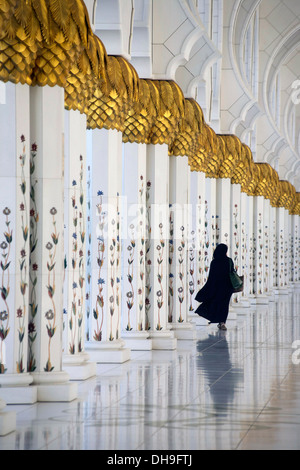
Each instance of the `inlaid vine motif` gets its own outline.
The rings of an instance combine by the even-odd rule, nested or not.
[[[268,226],[265,226],[264,237],[264,292],[266,293],[268,292],[269,274],[269,233]]]
[[[233,262],[234,260],[235,269],[238,270],[239,266],[238,256],[239,244],[239,233],[238,214],[238,207],[236,203],[234,207],[233,218],[233,234],[234,250],[234,254],[233,252],[234,257]]]
[[[179,278],[178,296],[179,304],[179,316],[177,321],[181,324],[184,320],[182,316],[182,303],[184,302],[185,294],[185,272],[184,274],[185,268],[184,258],[185,246],[185,241],[184,228],[182,225],[180,229],[181,231],[181,237],[180,244],[178,247],[178,268],[177,270]]]
[[[239,268],[239,230],[238,215],[239,217],[238,209],[238,205],[236,204],[234,205],[233,218],[233,246],[234,244],[233,260],[236,272]],[[238,302],[238,297],[237,295],[233,295],[233,302],[236,303]]]
[[[278,265],[277,256],[277,241],[276,226],[276,222],[277,221],[273,220],[273,231],[272,250],[273,261],[272,264],[273,282],[273,286],[277,285],[277,263]]]
[[[4,353],[4,343],[9,333],[10,329],[9,325],[10,319],[10,309],[8,299],[10,292],[10,267],[11,261],[10,257],[11,251],[11,245],[13,238],[12,230],[10,227],[10,218],[11,210],[6,206],[3,211],[5,218],[6,231],[4,233],[4,239],[0,245],[2,258],[0,263],[1,273],[1,284],[0,288],[1,294],[2,307],[0,311],[0,374],[6,373]]]
[[[251,236],[249,242],[249,293],[251,296],[254,292],[255,273],[254,264],[255,249],[254,242],[254,238],[255,237]]]
[[[193,295],[195,291],[195,261],[195,232],[193,231],[191,232],[192,238],[192,243],[189,249],[189,265],[188,269],[189,273],[189,290],[190,298],[189,307],[189,311],[193,311],[194,310],[193,305]]]
[[[213,214],[212,217],[212,227],[211,225],[212,231],[212,245],[211,243],[212,249],[215,249],[219,242],[220,233],[219,222],[218,224],[219,217],[218,215],[214,216]]]
[[[161,223],[159,224],[160,234],[160,242],[156,245],[157,259],[157,279],[159,287],[156,293],[156,297],[158,310],[158,321],[156,326],[156,330],[162,330],[160,314],[164,301],[163,278],[163,272],[164,252],[165,242],[163,238],[163,224]]]
[[[174,252],[174,239],[173,241],[174,233],[174,221],[173,216],[174,214],[172,210],[170,210],[169,217],[169,256],[168,261],[169,259],[169,275],[168,298],[168,322],[172,322],[173,318],[174,298],[174,288],[173,284],[174,280],[174,275],[172,272],[172,268]],[[170,207],[171,209],[171,204]]]
[[[145,266],[145,252],[144,254],[145,246],[145,236],[144,229],[145,231],[144,214],[144,205],[143,201],[144,195],[144,184],[143,175],[140,176],[139,201],[139,220],[141,237],[140,239],[141,245],[139,255],[139,271],[138,294],[138,307],[139,311],[138,316],[138,330],[141,331],[143,330],[143,319],[142,321],[144,306],[144,288]]]
[[[280,286],[283,287],[284,285],[284,261],[285,256],[284,249],[284,236],[282,228],[280,231],[279,240],[279,249],[280,257],[279,272]]]
[[[245,287],[248,283],[247,284],[248,274],[248,261],[247,254],[248,250],[247,245],[247,236],[245,228],[245,224],[243,221],[241,224],[241,265],[242,271],[244,275],[244,283]],[[245,296],[245,293],[246,289],[244,289],[241,296]]]
[[[28,336],[28,372],[34,372],[36,369],[36,360],[34,350],[34,344],[37,336],[36,327],[36,317],[38,310],[36,286],[37,284],[37,273],[39,268],[38,264],[34,261],[35,252],[38,244],[37,232],[39,219],[39,215],[37,210],[36,195],[36,188],[37,180],[34,180],[35,166],[35,159],[37,155],[37,144],[33,143],[31,147],[30,162],[30,178],[31,176],[30,185],[30,235],[29,239],[30,253],[29,261],[30,265],[29,278],[30,283],[29,298],[29,313]]]
[[[116,220],[114,217],[111,221],[112,231],[112,236],[110,242],[110,257],[109,261],[110,265],[110,282],[111,294],[109,298],[110,325],[110,330],[109,341],[113,341],[115,339],[113,335],[113,318],[115,314],[115,310],[117,309],[118,314],[116,334],[116,340],[119,336],[119,319],[120,313],[119,308],[120,304],[119,291],[120,287],[119,286],[120,280],[118,276],[118,271],[120,260],[120,253],[119,230],[119,216],[120,218],[119,209],[119,201],[118,203],[119,193],[117,195]]]
[[[71,197],[72,215],[72,221],[73,225],[72,230],[72,258],[71,262],[72,270],[72,293],[71,312],[69,316],[69,329],[70,333],[69,352],[71,354],[75,354],[77,349],[79,353],[83,350],[82,337],[82,326],[84,313],[85,279],[84,253],[85,249],[85,228],[84,205],[83,172],[83,158],[80,154],[79,194],[79,197],[77,202],[78,185],[76,180],[72,180],[73,194]]]
[[[86,271],[87,269],[86,276],[86,319],[87,317],[86,326],[86,340],[89,341],[90,337],[90,329],[89,325],[90,319],[90,307],[91,285],[91,212],[91,181],[90,166],[88,166],[87,191],[88,196],[87,201],[87,238],[86,261]]]
[[[150,254],[151,248],[151,205],[149,202],[150,200],[151,182],[147,180],[146,191],[146,229],[147,237],[145,247],[146,245],[146,256],[145,279],[145,329],[149,331],[151,327],[150,320],[150,316],[151,300],[150,302],[151,290],[152,290],[150,277],[151,273],[151,267],[152,269],[151,262]]]
[[[296,223],[295,228],[294,236],[293,253],[293,260],[294,270],[294,274],[293,278],[294,282],[298,282],[299,280],[299,259],[298,255],[299,251],[299,243],[298,230],[298,226]]]
[[[259,213],[258,220],[258,229],[257,242],[258,252],[257,254],[258,270],[257,274],[258,278],[258,285],[257,292],[258,294],[262,294],[262,290],[263,290],[262,286],[263,280],[263,244],[262,223],[262,217],[261,213]]]
[[[51,241],[46,244],[46,248],[48,251],[48,259],[47,263],[48,277],[48,282],[47,287],[48,295],[51,301],[52,307],[45,313],[45,317],[47,321],[46,326],[48,337],[48,357],[46,365],[44,369],[45,372],[51,372],[54,368],[51,362],[51,343],[56,331],[56,326],[57,315],[55,299],[55,290],[56,288],[55,281],[56,250],[59,239],[59,235],[57,231],[56,222],[56,218],[57,210],[54,206],[50,209],[50,213],[52,216],[52,221],[53,231],[51,235]]]
[[[197,207],[198,212],[197,217],[198,224],[197,229],[198,242],[197,259],[198,265],[197,278],[198,276],[197,283],[199,289],[204,283],[204,254],[205,250],[204,241],[205,243],[204,236],[204,230],[202,224],[202,212],[201,196],[199,196],[198,201],[199,199],[199,203]]]
[[[210,240],[209,231],[208,226],[209,228],[208,211],[208,204],[206,200],[205,202],[205,206],[204,225],[204,276],[203,283],[205,283],[207,279],[209,270],[210,262],[209,256]]]
[[[106,218],[105,214],[103,210],[103,200],[102,202],[103,191],[100,190],[96,193],[99,198],[97,205],[98,225],[97,249],[98,280],[97,281],[98,289],[95,307],[93,310],[93,316],[96,321],[96,327],[94,330],[94,335],[93,337],[95,341],[102,341],[102,332],[104,317],[104,297],[103,293],[105,281],[102,275],[102,270],[104,262],[105,249],[104,230],[105,218]]]
[[[71,196],[72,216],[72,238],[71,242],[72,248],[72,254],[71,265],[72,269],[71,273],[72,277],[72,292],[71,311],[69,315],[69,322],[68,320],[70,334],[69,349],[69,354],[75,354],[76,350],[76,343],[77,321],[77,289],[76,274],[78,259],[77,260],[78,248],[78,209],[76,197],[76,188],[77,184],[76,180],[72,180],[72,186],[74,189],[73,195]]]
[[[127,278],[129,285],[129,289],[126,293],[127,301],[127,323],[126,330],[131,331],[132,329],[130,316],[131,310],[134,304],[135,299],[135,295],[133,283],[134,277],[134,265],[135,247],[136,245],[134,237],[134,225],[132,224],[130,225],[131,233],[131,239],[130,243],[127,247],[128,256],[127,259]]]
[[[84,190],[83,186],[84,182],[84,177],[83,158],[80,154],[80,167],[79,190],[80,188],[79,197],[79,244],[80,242],[79,251],[79,277],[78,279],[80,292],[80,296],[78,300],[79,311],[78,314],[78,326],[79,330],[78,341],[78,353],[83,351],[82,327],[85,311],[84,313],[85,302],[84,304],[85,290],[85,255],[84,257],[85,249],[85,239],[86,235],[85,220],[85,209]]]
[[[26,254],[28,236],[29,234],[27,200],[26,196],[27,188],[24,167],[26,163],[26,157],[25,138],[23,134],[20,139],[23,144],[22,154],[20,155],[21,175],[21,182],[20,186],[21,194],[21,202],[20,206],[21,216],[21,226],[23,245],[21,249],[19,258],[20,276],[20,290],[22,298],[22,305],[19,306],[17,310],[18,330],[19,349],[18,350],[18,359],[16,363],[16,367],[17,373],[23,373],[25,369],[24,366],[24,339],[26,330],[27,314],[27,310],[26,291],[28,286],[27,279],[27,272],[28,268],[27,263],[27,252]]]

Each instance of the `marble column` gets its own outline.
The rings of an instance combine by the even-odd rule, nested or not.
[[[277,287],[274,292],[277,294],[289,295],[288,284],[288,275],[287,270],[288,258],[287,254],[288,246],[288,233],[287,229],[288,223],[288,213],[286,209],[282,207],[276,208],[277,216]]]
[[[86,299],[86,282],[87,278],[86,267],[87,217],[87,200],[86,161],[87,157],[86,130],[86,116],[78,111],[65,111],[65,151],[64,174],[64,224],[65,228],[64,237],[64,321],[63,368],[69,374],[71,379],[84,380],[96,375],[96,363],[91,362],[85,348]]]
[[[174,332],[169,330],[168,321],[168,264],[169,249],[168,245],[169,233],[169,158],[167,145],[151,145],[147,145],[147,183],[148,187],[147,202],[147,220],[148,230],[146,250],[146,292],[147,314],[149,323],[148,326],[153,349],[175,349],[177,344],[177,340],[174,336]]]
[[[63,142],[64,120],[64,90],[58,87],[31,87],[30,92],[30,130],[32,145],[31,163],[30,202],[30,247],[31,253],[30,286],[30,301],[31,311],[29,327],[29,361],[33,382],[37,385],[39,401],[71,401],[77,397],[77,384],[69,382],[69,376],[62,368],[63,292],[63,265],[64,255],[63,234],[64,230],[63,209]]]
[[[149,332],[147,327],[148,321],[146,317],[146,293],[145,289],[146,273],[146,200],[149,189],[147,185],[146,172],[146,153],[147,149],[146,144],[126,143],[123,147],[123,190],[122,194],[123,206],[123,231],[124,235],[122,257],[122,313],[122,337],[125,342],[126,346],[133,350],[152,350],[152,341],[149,336]]]
[[[266,270],[265,259],[267,238],[265,231],[265,200],[263,196],[255,196],[254,201],[254,264],[254,297],[250,300],[254,304],[268,304],[269,300],[265,292],[266,286]]]
[[[91,277],[89,305],[90,312],[89,333],[89,338],[85,346],[92,362],[122,363],[130,359],[130,350],[125,347],[125,343],[121,336],[121,249],[122,235],[121,212],[122,202],[121,198],[122,184],[122,134],[116,130],[96,129],[91,131],[90,144],[91,155],[88,159],[91,170],[91,183],[92,198],[90,202],[91,232]]]
[[[277,236],[276,229],[277,225],[276,216],[276,208],[270,205],[269,226],[270,230],[269,235],[269,294],[272,300],[274,297],[274,290],[276,287],[276,281],[277,259]]]
[[[241,216],[240,220],[241,224],[241,243],[240,247],[241,259],[240,272],[244,277],[244,289],[241,295],[239,305],[241,307],[250,307],[250,297],[253,293],[252,288],[253,264],[252,255],[252,248],[253,218],[253,198],[245,193],[241,191]]]
[[[0,251],[1,255],[0,272],[0,398],[8,404],[33,403],[37,401],[37,389],[31,385],[33,381],[27,362],[28,350],[29,292],[30,246],[29,242],[30,232],[30,138],[29,115],[29,87],[25,85],[16,85],[9,83],[5,87],[5,103],[0,105],[0,163],[1,167],[0,186]]]
[[[300,286],[300,266],[299,253],[300,245],[299,240],[300,230],[300,219],[298,215],[293,215],[292,218],[293,243],[292,245],[293,267],[293,286],[298,289]]]
[[[238,274],[242,274],[241,265],[241,238],[242,234],[241,225],[241,188],[240,184],[231,184],[231,224],[230,241],[230,245],[229,252],[231,256],[236,270]],[[233,294],[231,302],[232,302],[232,306],[239,306],[240,301],[241,297],[241,293]]]
[[[188,315],[189,307],[188,259],[189,249],[189,200],[189,169],[187,157],[177,157],[171,156],[169,162],[170,167],[169,210],[170,238],[169,239],[169,261],[168,320],[173,331],[177,339],[196,339],[196,328],[189,321]]]

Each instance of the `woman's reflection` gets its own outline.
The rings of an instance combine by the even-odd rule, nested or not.
[[[230,359],[230,355],[225,331],[219,331],[214,334],[210,334],[206,339],[197,341],[197,349],[198,353],[197,358],[197,366],[204,374],[207,380],[211,396],[216,410],[223,410],[227,409],[228,405],[233,402],[234,394],[238,385],[244,378],[244,374],[243,369],[234,367]]]

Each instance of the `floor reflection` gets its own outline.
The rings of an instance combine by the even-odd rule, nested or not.
[[[255,306],[245,309],[229,320],[227,332],[218,331],[215,325],[197,324],[197,341],[179,341],[177,351],[132,351],[132,360],[120,365],[98,364],[97,376],[79,384],[79,398],[70,403],[38,403],[31,406],[11,406],[6,409],[17,411],[17,431],[0,439],[0,450],[9,449],[71,450],[75,449],[138,450],[263,449],[300,449],[300,366],[292,363],[293,342],[300,339],[299,292],[290,296],[281,296],[267,305]]]
[[[216,411],[225,411],[228,404],[233,403],[234,395],[238,385],[244,381],[244,372],[242,368],[234,366],[230,358],[230,353],[227,340],[227,331],[219,331],[214,334],[209,334],[207,338],[197,341],[197,366],[198,370],[202,371],[206,378],[209,389]]]

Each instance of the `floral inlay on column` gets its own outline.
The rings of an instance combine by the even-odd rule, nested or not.
[[[184,273],[185,266],[183,262],[184,261],[183,254],[185,247],[184,232],[184,228],[182,225],[180,229],[181,231],[181,238],[180,245],[178,248],[178,254],[179,252],[178,261],[178,274],[180,282],[181,285],[179,286],[178,291],[179,309],[179,313],[178,322],[182,323],[184,321],[182,317],[182,305],[185,296]]]
[[[244,284],[246,287],[247,283],[248,274],[247,257],[247,237],[245,229],[245,224],[246,223],[242,222],[241,227],[241,265],[242,271],[244,275]],[[245,296],[245,288],[242,293],[242,296]]]
[[[259,269],[257,273],[258,279],[258,294],[262,294],[262,284],[263,264],[263,252],[262,231],[262,218],[261,213],[259,213],[258,222],[258,237],[257,241],[258,245],[258,269]]]
[[[169,306],[168,315],[168,322],[172,322],[173,318],[174,298],[173,299],[174,293],[174,289],[173,285],[174,279],[174,275],[171,271],[173,262],[174,250],[174,243],[173,239],[174,233],[174,227],[173,212],[174,211],[170,210],[169,221],[169,235],[170,233],[169,240],[169,277],[168,300],[168,308]],[[172,205],[169,206],[172,207]]]
[[[23,305],[18,307],[17,311],[18,327],[18,338],[19,342],[18,359],[16,365],[17,373],[24,373],[24,356],[23,343],[25,335],[27,318],[26,317],[27,310],[26,291],[28,285],[26,281],[27,279],[27,257],[26,250],[29,231],[28,222],[28,213],[26,199],[26,189],[27,191],[24,168],[26,162],[25,143],[25,138],[23,134],[20,139],[23,144],[23,151],[20,156],[21,174],[21,183],[20,187],[22,195],[22,201],[20,205],[21,217],[21,226],[23,242],[23,247],[21,248],[19,261],[20,271],[20,290],[23,301]]]
[[[117,195],[116,219],[113,218],[111,221],[112,231],[112,235],[110,243],[110,282],[111,294],[109,298],[110,306],[109,305],[110,317],[110,331],[109,340],[112,341],[115,339],[113,333],[113,315],[114,317],[116,306],[118,311],[118,316],[116,334],[116,340],[119,336],[119,321],[120,313],[119,308],[120,304],[119,291],[119,286],[120,280],[118,276],[117,277],[120,260],[120,252],[119,229],[119,193]]]
[[[195,237],[194,239],[195,232],[193,231],[191,232],[192,238],[192,243],[189,249],[189,270],[188,268],[189,274],[189,290],[190,298],[189,311],[193,311],[194,310],[193,305],[193,295],[195,291],[195,280],[194,276],[195,270],[194,264],[195,256]]]
[[[12,231],[10,227],[10,223],[9,216],[11,214],[11,210],[6,206],[3,211],[5,218],[6,231],[4,233],[4,238],[6,239],[1,242],[0,247],[2,250],[2,259],[0,263],[1,271],[2,271],[1,278],[1,285],[0,289],[1,293],[1,299],[4,305],[3,311],[0,306],[0,374],[4,374],[6,371],[4,361],[4,343],[9,333],[10,310],[8,302],[8,298],[10,291],[10,271],[9,269],[11,261],[10,259],[11,245],[13,239],[12,235]]]
[[[164,291],[162,286],[163,276],[163,271],[164,251],[165,243],[163,239],[163,224],[161,223],[159,224],[160,232],[160,241],[157,245],[156,247],[157,253],[157,264],[158,262],[157,271],[157,278],[159,286],[159,288],[157,292],[156,293],[157,298],[158,314],[158,322],[156,328],[157,330],[161,330],[162,328],[160,321],[160,311],[163,305],[164,301]]]
[[[86,267],[87,271],[86,276],[86,320],[87,318],[86,325],[86,340],[89,341],[90,337],[90,330],[89,325],[91,308],[90,310],[91,285],[91,244],[92,240],[91,229],[91,219],[90,215],[91,205],[91,181],[90,166],[88,166],[87,193],[88,191],[87,206],[87,244],[86,263]]]
[[[47,287],[48,295],[51,298],[52,308],[45,313],[45,317],[47,321],[46,327],[49,339],[48,342],[48,357],[46,365],[44,369],[45,372],[51,372],[54,368],[51,363],[51,341],[55,334],[56,328],[56,316],[55,291],[56,288],[55,283],[55,279],[56,249],[59,239],[59,234],[57,233],[56,222],[55,217],[57,213],[56,207],[52,207],[50,211],[52,218],[53,231],[51,235],[52,242],[49,241],[46,245],[46,250],[47,248],[49,254],[47,263],[48,277],[48,283]]]
[[[72,202],[72,208],[73,212],[72,217],[73,224],[72,239],[72,258],[71,262],[72,268],[72,294],[71,313],[69,319],[69,328],[71,335],[71,339],[69,345],[69,350],[70,354],[75,354],[77,345],[78,352],[82,352],[83,348],[82,339],[82,326],[84,311],[84,304],[85,270],[84,261],[85,239],[84,197],[83,182],[83,158],[80,154],[80,159],[81,165],[79,179],[79,208],[77,204],[76,193],[77,181],[73,180],[72,185],[74,189],[74,192],[71,198]],[[78,288],[80,292],[78,296]]]
[[[212,222],[212,246],[214,250],[219,241],[219,234],[220,230],[219,226],[218,221],[219,216],[217,214],[216,216],[212,215],[212,219],[214,220],[215,218],[215,222],[216,223]]]
[[[36,368],[36,359],[35,359],[33,346],[37,336],[35,320],[38,310],[36,288],[37,280],[38,264],[33,262],[32,263],[33,256],[37,246],[38,241],[37,236],[37,231],[39,216],[37,209],[35,194],[36,195],[35,187],[38,182],[32,178],[35,171],[35,160],[37,153],[37,146],[34,142],[31,147],[30,170],[31,179],[30,188],[30,235],[29,239],[30,249],[30,257],[29,261],[30,265],[29,279],[30,283],[29,298],[29,312],[28,337],[28,372],[34,372]]]
[[[239,249],[239,234],[238,213],[238,205],[236,204],[234,205],[233,220],[233,238],[234,248],[233,259],[235,270],[238,271],[239,267],[238,255]],[[233,298],[233,302],[236,303],[238,302],[238,296],[234,294]]]
[[[145,271],[146,269],[145,286],[145,330],[150,330],[151,327],[150,322],[150,314],[149,316],[151,306],[150,297],[151,291],[152,289],[150,280],[151,268],[150,249],[151,251],[151,205],[149,205],[151,182],[148,180],[146,188],[146,231],[147,235],[146,244],[146,266]]]
[[[99,201],[97,205],[98,221],[98,228],[99,234],[97,238],[97,253],[98,275],[98,291],[95,308],[93,310],[93,315],[96,322],[96,328],[94,331],[94,335],[93,337],[95,341],[102,341],[102,332],[104,316],[104,297],[103,292],[105,281],[102,277],[102,270],[104,262],[105,247],[104,234],[105,214],[103,210],[103,200],[102,202],[103,191],[99,190],[97,194],[99,198]]]
[[[77,232],[78,220],[78,212],[76,200],[76,187],[77,183],[76,180],[72,180],[72,185],[74,189],[74,193],[71,197],[73,214],[72,215],[73,226],[72,237],[72,258],[71,262],[72,270],[72,294],[71,311],[68,322],[70,334],[69,351],[70,354],[75,354],[76,350],[75,341],[76,341],[77,319],[77,284],[75,280],[76,271],[77,267],[77,262],[78,242],[77,240],[78,236]]]
[[[143,175],[140,176],[141,186],[139,190],[139,214],[140,218],[139,227],[141,235],[141,248],[139,254],[139,275],[138,294],[139,302],[138,307],[139,305],[138,322],[138,330],[141,331],[143,330],[143,322],[141,318],[144,307],[144,287],[145,265],[145,255],[144,251],[145,245],[145,236],[144,229],[145,231],[144,222],[144,207],[143,198],[144,190]]]
[[[269,235],[268,226],[265,226],[264,239],[264,269],[264,292],[268,293],[269,273]]]
[[[131,332],[132,328],[130,318],[130,313],[132,308],[134,304],[135,297],[134,292],[133,282],[134,274],[134,269],[133,262],[134,264],[135,247],[135,243],[133,229],[134,231],[134,226],[132,223],[130,226],[131,232],[132,230],[130,245],[128,245],[127,249],[128,253],[128,257],[127,261],[128,267],[127,278],[130,286],[130,290],[126,292],[127,300],[127,306],[128,310],[127,315],[127,323],[126,330]]]
[[[206,282],[208,275],[210,263],[210,260],[208,255],[208,251],[210,246],[210,242],[208,226],[209,225],[208,218],[208,204],[206,200],[205,202],[205,208],[204,229],[204,275],[203,284]]]

